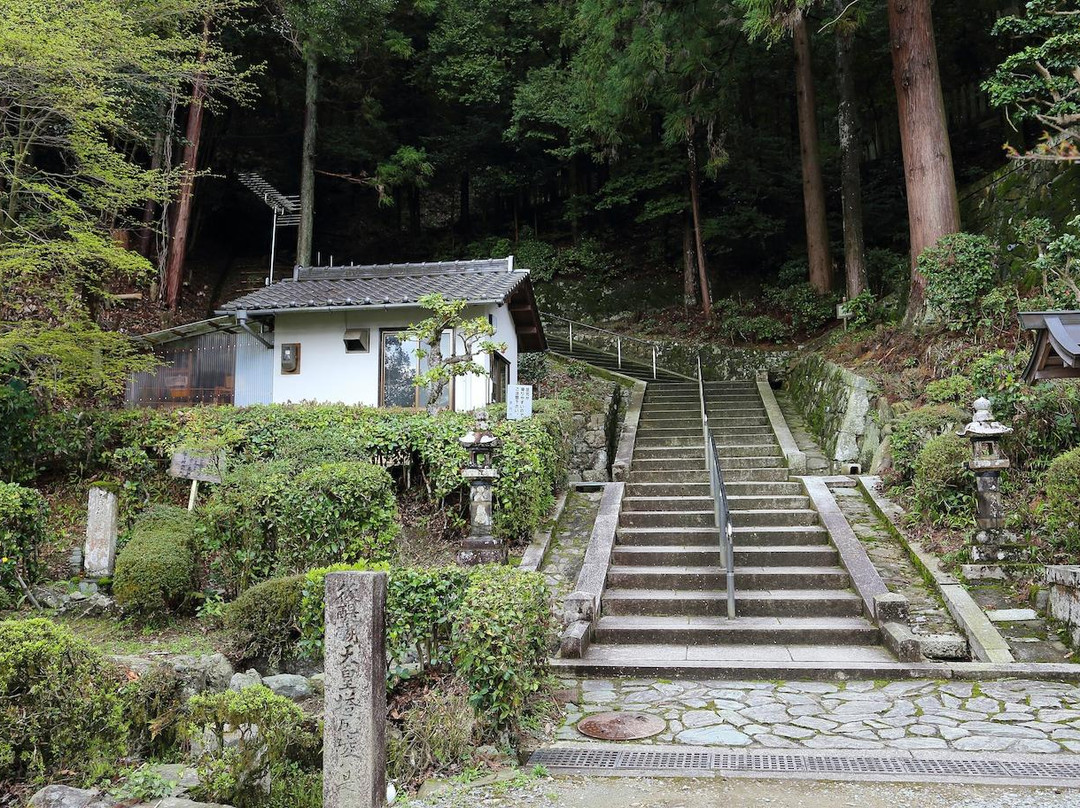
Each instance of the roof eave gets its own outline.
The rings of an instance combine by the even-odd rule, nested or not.
[[[272,316],[282,314],[365,310],[366,309],[379,310],[401,308],[424,308],[416,301],[380,303],[375,302],[340,305],[283,307],[266,309],[221,309],[216,312],[221,315],[234,315],[243,310],[249,317]],[[480,305],[502,305],[506,298],[493,298],[491,299],[467,300],[466,304],[471,306]]]

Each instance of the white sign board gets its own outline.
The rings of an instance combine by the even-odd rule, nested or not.
[[[533,390],[531,385],[508,385],[506,398],[507,406],[507,420],[521,420],[532,416]]]

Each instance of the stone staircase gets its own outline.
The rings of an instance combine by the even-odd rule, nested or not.
[[[617,356],[586,344],[575,338],[572,348],[568,340],[563,336],[547,334],[546,339],[550,351],[564,356],[582,361],[600,368],[619,373],[642,381],[677,382],[687,382],[688,378],[658,366],[655,381],[653,375],[652,365],[624,357],[620,364]]]
[[[754,663],[765,666],[799,663],[891,663],[896,661],[880,644],[879,629],[863,616],[863,605],[800,484],[790,479],[755,383],[747,380],[706,384],[708,412],[728,490],[734,530],[737,619],[728,619],[720,547],[706,469],[697,382],[649,383],[643,404],[635,448],[621,509],[614,551],[591,644],[576,667],[596,671],[627,665],[656,669],[708,663]]]

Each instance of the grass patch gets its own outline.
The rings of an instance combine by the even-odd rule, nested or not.
[[[144,655],[148,653],[160,653],[198,655],[214,654],[222,644],[223,638],[220,631],[208,629],[207,625],[195,618],[178,617],[161,626],[141,626],[131,621],[105,617],[89,617],[56,616],[53,621],[64,625],[77,635],[85,639],[101,652],[110,655]]]

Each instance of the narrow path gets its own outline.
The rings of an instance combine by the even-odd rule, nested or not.
[[[1080,752],[1080,685],[1018,680],[976,683],[916,680],[886,683],[870,681],[841,683],[811,682],[666,681],[571,679],[563,684],[578,700],[567,704],[566,720],[557,733],[556,742],[588,742],[600,748],[613,745],[584,737],[574,727],[587,714],[616,710],[644,712],[664,719],[667,728],[659,735],[633,743],[805,750],[849,749],[950,750],[961,752],[1008,752],[1014,754],[1042,754]]]

